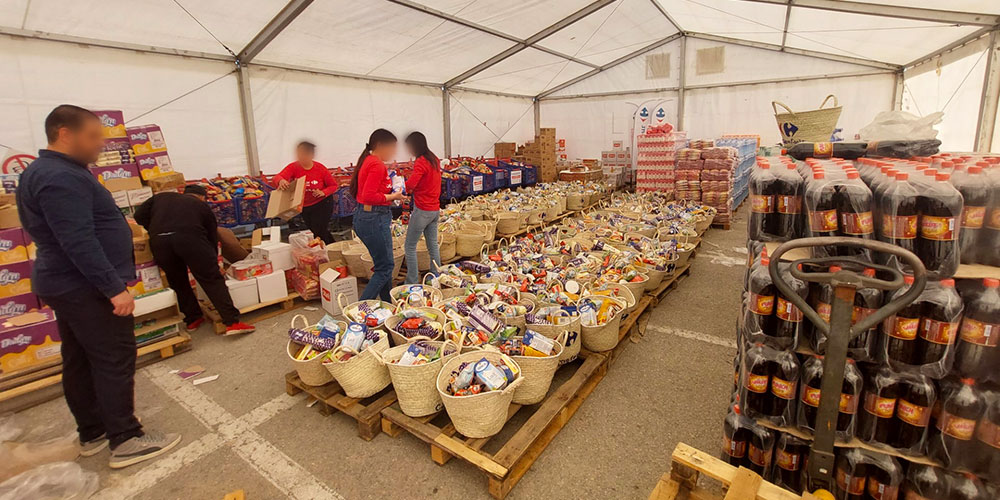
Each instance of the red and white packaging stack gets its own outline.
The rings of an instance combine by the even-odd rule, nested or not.
[[[685,148],[678,150],[676,155],[675,174],[675,182],[676,198],[682,200],[687,200],[700,201],[701,197],[700,176],[704,161],[701,158],[701,150],[692,148]]]
[[[738,153],[735,148],[725,147],[712,147],[701,150],[701,157],[704,164],[700,174],[702,196],[701,201],[706,205],[714,207],[718,210],[718,220],[728,220],[729,214],[729,199],[733,178],[733,173],[738,163]]]
[[[636,191],[655,191],[667,193],[675,193],[675,157],[677,150],[684,148],[687,144],[686,132],[672,132],[670,133],[649,133],[637,136],[636,155],[637,174]]]

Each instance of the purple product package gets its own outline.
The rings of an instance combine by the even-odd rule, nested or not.
[[[143,179],[148,179],[164,173],[173,172],[173,167],[167,152],[163,151],[139,155],[135,155],[135,161],[140,174]]]
[[[23,261],[12,263],[0,264],[0,298],[10,297],[27,293],[31,293],[31,281],[32,261]]]
[[[101,122],[104,135],[105,138],[120,138],[127,137],[123,112],[119,110],[101,110],[97,111],[91,111],[97,116]]]
[[[33,312],[0,320],[0,374],[6,374],[29,368],[47,361],[59,355],[61,339],[58,330],[55,313],[50,309],[44,308]]]
[[[39,302],[36,296],[32,293],[27,293],[6,298],[0,299],[0,319],[23,314],[35,310],[39,308]]]
[[[26,260],[28,259],[27,245],[31,242],[25,238],[25,232],[20,228],[0,229],[0,263],[8,263]]]
[[[139,177],[139,170],[135,164],[123,164],[121,165],[117,165],[105,167],[91,167],[90,169],[92,173],[99,181],[102,185],[109,179],[135,177]]]

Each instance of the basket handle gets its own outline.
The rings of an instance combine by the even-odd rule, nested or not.
[[[407,344],[415,342],[420,340],[429,341],[433,341],[433,339],[425,335],[415,335],[417,336],[409,337],[407,343]]]
[[[825,108],[824,107],[831,98],[833,99],[833,106],[834,108],[839,107],[839,103],[835,95],[831,94],[830,93],[823,101],[819,107],[819,109]]]
[[[563,348],[566,344],[567,339],[568,341],[568,330],[563,330],[560,334],[556,336],[555,340],[560,343]]]
[[[772,107],[774,111],[775,115],[780,114],[778,110],[777,111],[777,106],[781,106],[783,108],[790,114],[794,116],[795,112],[790,109],[787,105],[778,101],[772,101]]]
[[[340,352],[351,352],[356,356],[360,354],[352,348],[344,345],[339,345],[331,351],[329,357],[336,362],[340,363],[341,361],[336,358],[336,354]],[[380,357],[377,359],[381,359]]]
[[[345,316],[349,316],[346,313],[346,306],[349,305],[345,303],[346,299],[343,293],[339,293],[337,296],[337,303],[340,308],[342,312]]]
[[[461,346],[453,341],[452,339],[448,338],[442,343],[441,350],[442,353],[441,356],[442,359],[450,354],[446,354],[446,345],[451,344],[454,348],[451,354],[452,355],[459,353],[461,350]]]
[[[290,328],[295,328],[295,323],[297,319],[301,318],[305,328],[308,328],[310,325],[308,320],[304,315],[300,314],[296,314],[292,319],[290,323]]]
[[[484,264],[488,264],[489,261],[488,256],[488,246],[485,242],[481,248],[480,252],[481,260]]]

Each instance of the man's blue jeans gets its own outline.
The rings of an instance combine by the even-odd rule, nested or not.
[[[405,251],[407,270],[406,283],[411,284],[419,283],[421,279],[417,262],[417,245],[422,234],[424,236],[429,252],[431,261],[439,267],[441,266],[438,242],[439,211],[427,211],[414,207],[410,215],[405,242]],[[433,264],[431,270],[436,270]]]
[[[358,205],[353,220],[354,231],[368,249],[374,263],[374,273],[362,293],[360,299],[365,300],[378,298],[387,302],[391,301],[390,291],[392,286],[394,264],[391,231],[391,225],[392,215],[388,206],[372,206],[370,211],[365,211],[363,205]]]

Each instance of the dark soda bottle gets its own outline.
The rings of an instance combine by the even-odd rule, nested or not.
[[[811,356],[805,360],[802,366],[798,427],[809,430],[814,430],[820,400],[822,375],[823,373],[822,358],[819,356]]]
[[[794,402],[797,395],[797,386],[799,378],[799,363],[794,353],[789,351],[779,351],[773,362],[773,372],[770,385],[771,407],[768,415],[779,420],[780,425],[787,425],[792,423],[793,417]]]
[[[747,455],[748,458],[746,467],[758,474],[763,475],[769,470],[772,458],[774,441],[773,432],[765,428],[755,425],[750,434],[750,438]]]
[[[724,421],[724,436],[721,456],[722,460],[736,467],[745,466],[747,461],[746,456],[750,432],[742,420],[739,404],[732,406],[731,410],[727,415]]]
[[[848,358],[845,370],[838,415],[837,427],[838,435],[848,439],[852,437],[855,429],[857,411],[860,404],[863,383],[861,373],[857,367],[853,359]]]
[[[999,360],[996,348],[1000,339],[1000,291],[1000,279],[983,279],[984,291],[978,294],[971,300],[966,301],[967,306],[962,320],[956,350],[954,369],[958,375],[983,380],[996,372]]]
[[[750,279],[747,309],[751,314],[747,319],[747,328],[751,331],[758,330],[768,336],[774,336],[775,326],[774,308],[777,289],[771,279],[768,269],[770,261],[765,255],[761,260],[761,264],[751,274]]]
[[[867,468],[864,457],[860,451],[854,448],[845,450],[838,454],[835,463],[835,495],[838,500],[864,500],[866,491]]]
[[[777,349],[794,349],[803,324],[803,314],[800,309],[778,291],[774,314],[774,338],[772,342]],[[790,285],[801,298],[807,299],[809,287],[807,283],[792,276],[790,270],[790,264],[781,264],[781,275],[784,282]]]
[[[964,202],[961,220],[961,229],[959,233],[960,261],[967,264],[978,263],[980,250],[977,246],[983,227],[990,200],[990,191],[986,177],[982,172],[983,168],[979,165],[968,168],[968,174],[955,180],[954,186],[962,195]]]
[[[803,489],[803,464],[809,452],[810,447],[808,443],[788,433],[780,433],[775,448],[774,464],[772,482],[795,493],[801,493]]]
[[[913,365],[916,358],[916,340],[919,330],[921,315],[921,304],[915,301],[885,320],[882,326],[885,356],[891,365],[898,368],[902,365]],[[904,278],[904,287],[894,292],[891,298],[895,298],[904,294],[909,287],[913,285],[915,279],[907,274]]]
[[[867,467],[868,476],[866,481],[867,483],[865,500],[895,500],[898,498],[899,488],[902,478],[902,470],[897,461],[893,458],[889,456],[880,456],[881,460],[873,460]]]
[[[767,163],[758,163],[758,168],[753,170],[749,183],[750,213],[748,223],[748,234],[750,239],[761,241],[771,241],[777,238],[774,223],[776,179]]]
[[[977,454],[975,472],[995,482],[1000,481],[1000,398],[990,401],[986,410],[976,429],[976,442]]]
[[[806,199],[809,236],[817,237],[822,236],[836,236],[839,228],[836,200],[834,196],[835,189],[832,183],[825,178],[825,174],[817,171],[813,176],[813,181],[806,187]],[[831,249],[823,249],[827,255],[836,255],[836,248]]]
[[[994,165],[986,175],[990,192],[990,201],[983,229],[977,245],[979,249],[978,263],[993,266],[1000,266],[1000,218],[1000,167]]]
[[[813,284],[810,304],[817,313],[825,322],[829,323],[832,310],[833,296],[833,289],[832,285],[825,283]],[[827,335],[813,325],[811,328],[812,333],[810,336],[811,346],[816,353],[824,355],[826,351]],[[838,272],[843,269],[838,266],[831,266],[827,272],[834,273]]]
[[[947,494],[948,490],[942,471],[932,466],[915,463],[911,463],[902,484],[901,492],[903,500],[948,500]]]
[[[929,422],[929,429],[936,428],[938,420],[941,414],[944,402],[962,387],[961,378],[953,374],[948,375],[937,382],[937,396],[932,407],[931,418]]]
[[[838,208],[839,235],[863,239],[874,239],[874,224],[872,212],[872,195],[870,189],[860,180],[859,175],[856,171],[849,171],[846,175],[847,179],[838,184],[835,193],[835,202]],[[867,248],[838,247],[838,255],[847,256],[858,256],[870,261],[872,256]]]
[[[802,232],[802,205],[803,179],[795,172],[796,166],[793,164],[787,164],[784,171],[776,171],[775,196],[775,228],[777,237],[782,241],[793,239],[800,237]]]
[[[973,474],[966,472],[961,474],[957,473],[945,472],[946,480],[948,487],[948,498],[952,500],[990,500],[988,494],[984,486]]]
[[[956,290],[954,280],[949,278],[936,283],[929,283],[925,291],[917,301],[922,304],[922,314],[916,348],[915,363],[921,365],[944,364],[948,353],[957,338],[963,306],[961,299]]]
[[[960,228],[963,202],[961,194],[948,182],[949,174],[937,173],[934,182],[927,185],[919,199],[921,215],[920,220],[920,228],[917,240],[917,254],[926,267],[929,277],[939,279],[953,276],[957,270],[959,259],[958,236]]]
[[[857,410],[861,396],[862,380],[861,374],[853,360],[848,359],[845,368],[836,427],[838,437],[849,440],[853,435]],[[811,430],[815,429],[821,392],[821,384],[823,373],[823,359],[820,355],[808,359],[803,367],[799,426]]]
[[[867,142],[867,155],[898,158],[911,158],[917,156],[930,156],[938,153],[941,142],[939,139],[920,139],[916,140],[890,140]]]
[[[903,172],[897,174],[894,182],[888,183],[882,192],[879,205],[879,212],[881,217],[880,226],[879,240],[915,252],[919,218],[918,193],[916,189],[909,181],[909,175]]]
[[[899,398],[896,405],[895,420],[896,433],[889,443],[896,448],[914,453],[920,452],[926,436],[928,426],[936,399],[935,388],[931,380],[927,376],[912,374],[907,374],[898,381],[899,393]]]
[[[895,411],[900,389],[897,377],[887,368],[882,367],[875,374],[866,379],[864,389],[864,410],[859,415],[858,425],[856,436],[865,442],[889,445],[897,430]]]
[[[928,439],[927,452],[929,457],[940,462],[950,469],[969,469],[974,466],[976,446],[973,440],[976,425],[985,411],[985,402],[976,390],[974,380],[969,378],[961,379],[962,387],[952,393],[948,399],[944,400],[936,428],[932,430]]]
[[[866,152],[867,143],[861,142],[801,142],[787,149],[787,154],[792,157],[799,160],[804,160],[808,158],[829,158],[833,157],[851,160],[865,156]]]
[[[856,291],[852,313],[852,325],[856,324],[875,313],[881,306],[883,301],[882,292],[874,288],[861,288]],[[849,355],[854,359],[860,361],[870,361],[877,336],[878,325],[874,325],[851,340],[848,345]],[[862,274],[867,277],[875,277],[875,270],[867,267]]]
[[[771,404],[771,398],[769,394],[770,378],[772,370],[772,363],[768,358],[763,345],[758,343],[747,350],[744,360],[745,379],[744,383],[745,395],[743,399],[743,408],[746,415],[751,418],[769,415]]]

